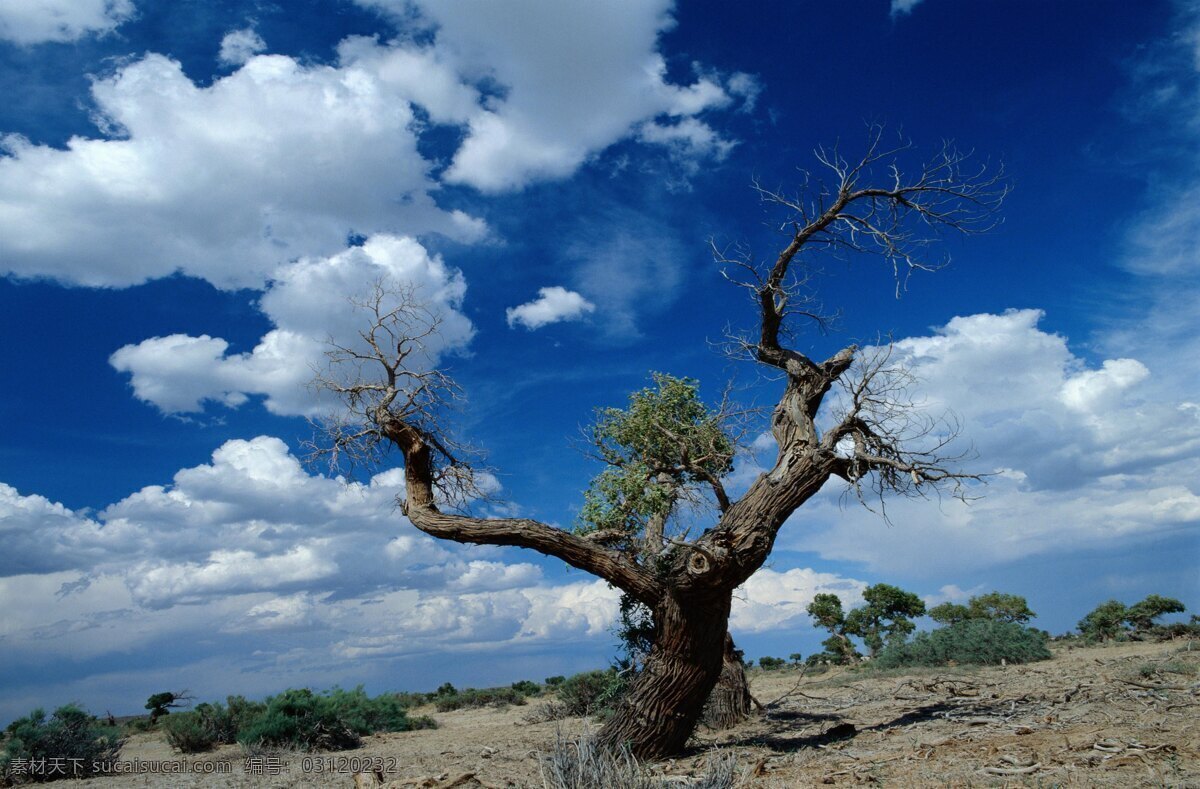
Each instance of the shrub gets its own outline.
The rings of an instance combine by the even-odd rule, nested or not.
[[[599,786],[608,789],[666,789],[679,786],[678,781],[646,775],[626,745],[611,751],[598,746],[587,734],[572,740],[559,731],[550,753],[543,756],[541,765],[542,783],[550,789],[594,789]],[[699,789],[731,789],[736,780],[736,758],[710,754],[704,773],[688,782],[689,786]]]
[[[361,745],[361,736],[380,731],[403,731],[418,728],[431,728],[436,724],[429,718],[408,718],[403,701],[394,694],[386,694],[373,699],[368,697],[361,686],[351,691],[336,689],[323,694],[315,694],[308,689],[289,690],[270,698],[263,704],[248,702],[240,697],[230,697],[228,715],[235,725],[237,742],[249,747],[288,747],[306,750],[344,750]]]
[[[546,685],[552,688],[561,685],[567,679],[562,675],[558,675],[549,677],[544,680]]]
[[[786,661],[781,658],[767,656],[759,658],[759,666],[764,670],[777,670],[782,668],[786,665]]]
[[[541,686],[536,683],[529,680],[522,680],[517,682],[512,683],[512,688],[525,696],[532,696],[541,692]]]
[[[0,773],[7,781],[38,782],[93,775],[98,762],[112,761],[121,743],[117,729],[100,725],[95,718],[79,707],[67,705],[57,709],[48,720],[42,709],[35,710],[28,716],[15,721],[6,729],[9,735],[4,754],[0,759]],[[32,775],[26,767],[32,763],[43,767]],[[62,765],[62,771],[52,768],[51,764]]]
[[[480,689],[468,688],[450,695],[439,695],[435,700],[437,710],[443,712],[461,709],[478,708],[488,706],[501,708],[511,705],[523,705],[527,703],[526,696],[520,691],[512,687],[497,687]]]
[[[605,716],[614,709],[617,701],[626,689],[626,681],[614,668],[598,670],[573,675],[558,686],[559,700],[566,706],[567,714],[573,716],[596,715]]]
[[[952,661],[959,664],[977,664],[1022,663],[1051,658],[1044,634],[1016,623],[984,619],[969,619],[928,633],[919,633],[911,641],[890,643],[876,658],[872,665],[882,668],[913,666],[942,666]]]

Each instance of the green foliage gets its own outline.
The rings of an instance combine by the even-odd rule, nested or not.
[[[863,593],[865,604],[845,614],[839,596],[828,593],[817,594],[806,609],[818,625],[830,631],[831,637],[823,642],[826,653],[817,659],[841,664],[849,662],[859,656],[848,636],[856,636],[862,639],[873,657],[887,643],[893,640],[901,640],[916,628],[910,618],[925,614],[925,605],[918,596],[888,584],[880,583],[866,588]]]
[[[916,595],[889,584],[879,583],[866,588],[863,593],[865,605],[851,611],[846,617],[845,632],[862,638],[873,658],[887,643],[902,640],[916,628],[910,617],[925,615],[925,606],[922,600]]]
[[[672,512],[683,489],[712,477],[721,477],[731,470],[735,446],[722,427],[720,414],[711,411],[700,401],[697,382],[660,373],[653,373],[654,386],[629,395],[629,407],[600,409],[590,437],[608,467],[594,478],[584,495],[584,503],[578,519],[577,530],[584,533],[603,531],[626,536],[615,544],[624,549],[641,548],[636,542],[651,518],[666,519]]]
[[[434,693],[438,696],[449,696],[456,695],[458,692],[456,688],[451,683],[447,682],[441,685]]]
[[[1051,658],[1044,634],[1016,623],[981,618],[965,620],[927,633],[921,632],[909,641],[892,640],[879,654],[871,665],[880,669],[915,666],[943,666],[949,663],[964,664],[995,665],[1002,662],[1023,663]]]
[[[798,666],[802,664],[803,660],[803,655],[800,653],[791,653],[789,656],[789,660],[794,666]]]
[[[983,618],[1003,622],[1012,622],[1023,624],[1033,619],[1036,615],[1028,606],[1026,599],[1021,596],[994,591],[990,593],[973,597],[969,601],[968,606],[971,618]]]
[[[116,728],[103,726],[85,710],[71,704],[58,708],[48,719],[43,709],[35,710],[27,716],[15,721],[7,727],[8,738],[4,754],[0,759],[0,776],[8,780],[38,782],[74,777],[82,777],[94,774],[95,763],[113,760],[121,742]],[[44,771],[40,774],[26,774],[19,766],[24,761],[48,764],[52,759],[63,766],[64,773]]]
[[[541,686],[534,682],[529,680],[522,680],[512,683],[512,688],[525,696],[532,696],[541,692]]]
[[[488,706],[502,708],[511,705],[522,705],[527,703],[526,694],[512,687],[498,687],[479,689],[469,688],[450,694],[439,694],[435,700],[437,710],[443,712],[461,709],[479,708]]]
[[[1177,599],[1163,597],[1153,593],[1143,600],[1127,608],[1126,622],[1136,630],[1148,631],[1155,627],[1154,618],[1171,613],[1181,613],[1185,611],[1185,605]]]
[[[781,669],[786,665],[786,661],[781,658],[768,656],[760,657],[758,662],[760,667],[764,670],[772,671]]]
[[[576,716],[590,715],[604,717],[613,711],[617,701],[626,690],[626,679],[614,668],[585,672],[571,676],[558,686],[558,699],[564,706],[567,715]]]
[[[845,616],[842,603],[837,595],[829,593],[818,593],[806,609],[818,626],[838,633],[845,624]]]
[[[994,621],[1026,623],[1037,615],[1029,608],[1025,597],[995,591],[990,593],[972,597],[966,605],[951,603],[944,603],[929,609],[928,614],[933,620],[945,625],[951,625],[971,619],[989,619]]]
[[[1077,625],[1085,640],[1096,642],[1125,639],[1130,636],[1130,628],[1134,638],[1166,638],[1196,635],[1200,630],[1196,625],[1196,618],[1193,614],[1191,624],[1176,623],[1169,625],[1159,625],[1153,620],[1168,613],[1183,613],[1186,609],[1180,600],[1153,594],[1131,606],[1127,606],[1116,600],[1106,601],[1084,617]]]
[[[565,681],[566,677],[562,675],[557,675],[545,678],[545,683],[548,687],[553,688],[561,685]]]
[[[1101,604],[1083,618],[1078,624],[1078,628],[1085,638],[1095,641],[1106,641],[1115,639],[1125,634],[1124,623],[1129,611],[1124,604],[1116,600],[1110,600]]]
[[[153,723],[160,717],[169,714],[171,708],[182,706],[182,702],[189,698],[184,691],[180,693],[170,692],[162,692],[151,695],[145,705],[145,709],[150,710],[150,719]]]
[[[239,697],[230,697],[227,713],[235,728],[237,742],[250,746],[287,747],[305,750],[342,750],[359,746],[362,735],[383,731],[402,731],[430,726],[429,720],[408,718],[402,698],[394,694],[387,694],[371,699],[360,686],[351,691],[337,689],[318,695],[307,689],[292,689],[269,698],[262,704],[247,702]],[[220,710],[219,705],[210,705],[215,712]]]
[[[928,614],[930,618],[939,623],[945,625],[953,625],[965,621],[971,617],[971,612],[969,608],[964,605],[947,602],[940,604],[928,610]]]

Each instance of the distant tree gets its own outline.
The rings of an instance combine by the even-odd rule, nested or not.
[[[968,603],[971,618],[989,619],[995,621],[1023,624],[1034,618],[1036,614],[1029,607],[1025,597],[993,591],[987,594],[972,597]]]
[[[1105,641],[1112,640],[1122,635],[1125,631],[1124,623],[1128,615],[1128,608],[1122,603],[1114,599],[1102,603],[1084,617],[1078,624],[1078,628],[1084,636],[1099,641]]]
[[[917,595],[889,584],[880,583],[866,588],[863,593],[865,604],[846,615],[844,628],[846,633],[860,637],[866,645],[871,657],[875,657],[885,644],[896,639],[902,639],[916,628],[911,618],[924,615],[926,611],[925,604]]]
[[[777,670],[783,667],[787,662],[781,658],[768,656],[764,656],[759,659],[759,666],[764,670]]]
[[[145,709],[150,710],[150,719],[152,723],[157,721],[160,717],[169,714],[170,709],[185,707],[194,698],[186,690],[178,692],[162,692],[151,695],[145,705]]]
[[[966,605],[951,603],[944,603],[930,609],[927,614],[935,621],[945,625],[951,625],[971,619],[984,619],[1001,622],[1026,623],[1037,615],[1028,607],[1026,599],[1018,595],[993,592],[986,594],[972,597]]]
[[[819,662],[826,661],[837,664],[845,664],[859,657],[859,653],[846,632],[846,618],[841,600],[837,595],[830,593],[818,593],[807,607],[807,611],[813,618],[816,625],[830,632],[830,637],[821,643],[826,651],[821,655],[810,656],[810,661]]]
[[[1171,613],[1182,613],[1186,610],[1184,604],[1177,599],[1163,597],[1153,593],[1143,600],[1129,607],[1126,612],[1125,620],[1136,632],[1151,631],[1155,626],[1154,618]]]
[[[954,603],[946,602],[929,609],[928,614],[934,621],[947,626],[957,624],[971,618],[971,611],[967,606]]]
[[[803,655],[800,653],[791,653],[789,656],[789,661],[795,666],[799,666],[803,661]]]

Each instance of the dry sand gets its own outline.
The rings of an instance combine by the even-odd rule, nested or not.
[[[899,786],[1200,786],[1200,642],[1176,642],[1056,650],[1054,660],[1023,666],[913,671],[883,676],[848,671],[808,678],[793,670],[751,673],[753,694],[767,706],[766,712],[734,729],[717,733],[700,730],[684,757],[648,766],[653,773],[676,779],[682,787],[701,770],[712,749],[736,756],[740,787],[776,787],[864,784]],[[368,737],[361,749],[333,754],[278,753],[253,768],[278,774],[247,774],[245,756],[236,745],[188,758],[172,752],[157,733],[137,735],[124,744],[119,759],[181,765],[198,770],[227,769],[226,774],[143,774],[93,778],[85,784],[92,789],[124,789],[128,787],[346,787],[378,785],[371,768],[384,767],[383,786],[472,787],[542,786],[538,756],[554,738],[556,727],[571,735],[585,730],[588,721],[576,718],[553,723],[527,723],[530,714],[541,702],[535,699],[528,706],[443,712],[417,710],[435,717],[440,728]],[[84,786],[73,779],[53,784],[62,787]],[[355,768],[366,768],[367,775],[354,777]]]

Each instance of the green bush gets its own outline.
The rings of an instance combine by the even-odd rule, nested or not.
[[[562,675],[557,675],[555,676],[548,677],[544,680],[546,685],[552,688],[561,685],[566,679],[566,677]]]
[[[111,761],[122,743],[117,729],[101,725],[93,716],[76,706],[67,705],[57,709],[48,720],[43,709],[34,710],[29,716],[14,721],[6,730],[9,735],[4,754],[0,759],[0,775],[9,782],[39,782],[92,775],[97,762]]]
[[[435,700],[436,709],[441,712],[490,706],[495,707],[505,707],[511,705],[522,705],[527,703],[526,695],[512,686],[480,689],[469,688],[450,694],[443,694],[439,693]]]
[[[531,696],[536,695],[541,692],[542,687],[533,681],[527,680],[523,680],[512,683],[512,688],[526,696]]]
[[[873,661],[873,665],[882,668],[917,666],[941,666],[949,663],[989,665],[1008,663],[1024,663],[1051,658],[1044,634],[1016,623],[984,619],[969,619],[928,633],[918,633],[911,641],[890,643]]]
[[[557,686],[559,700],[565,706],[567,715],[575,716],[594,715],[603,717],[612,712],[617,702],[626,689],[625,679],[613,668],[582,673],[571,676]]]
[[[237,742],[249,747],[283,747],[307,750],[342,750],[359,746],[362,735],[382,731],[401,731],[435,726],[431,718],[408,718],[403,700],[394,694],[387,694],[371,699],[361,686],[351,691],[336,689],[319,695],[307,689],[288,690],[263,702],[251,702],[239,696],[228,697],[226,706],[216,703],[198,705],[195,710],[169,716],[163,724],[169,744],[187,754],[207,750],[218,744]]]
[[[765,656],[760,658],[758,662],[760,667],[764,670],[771,671],[778,670],[784,667],[787,663],[781,658]]]

